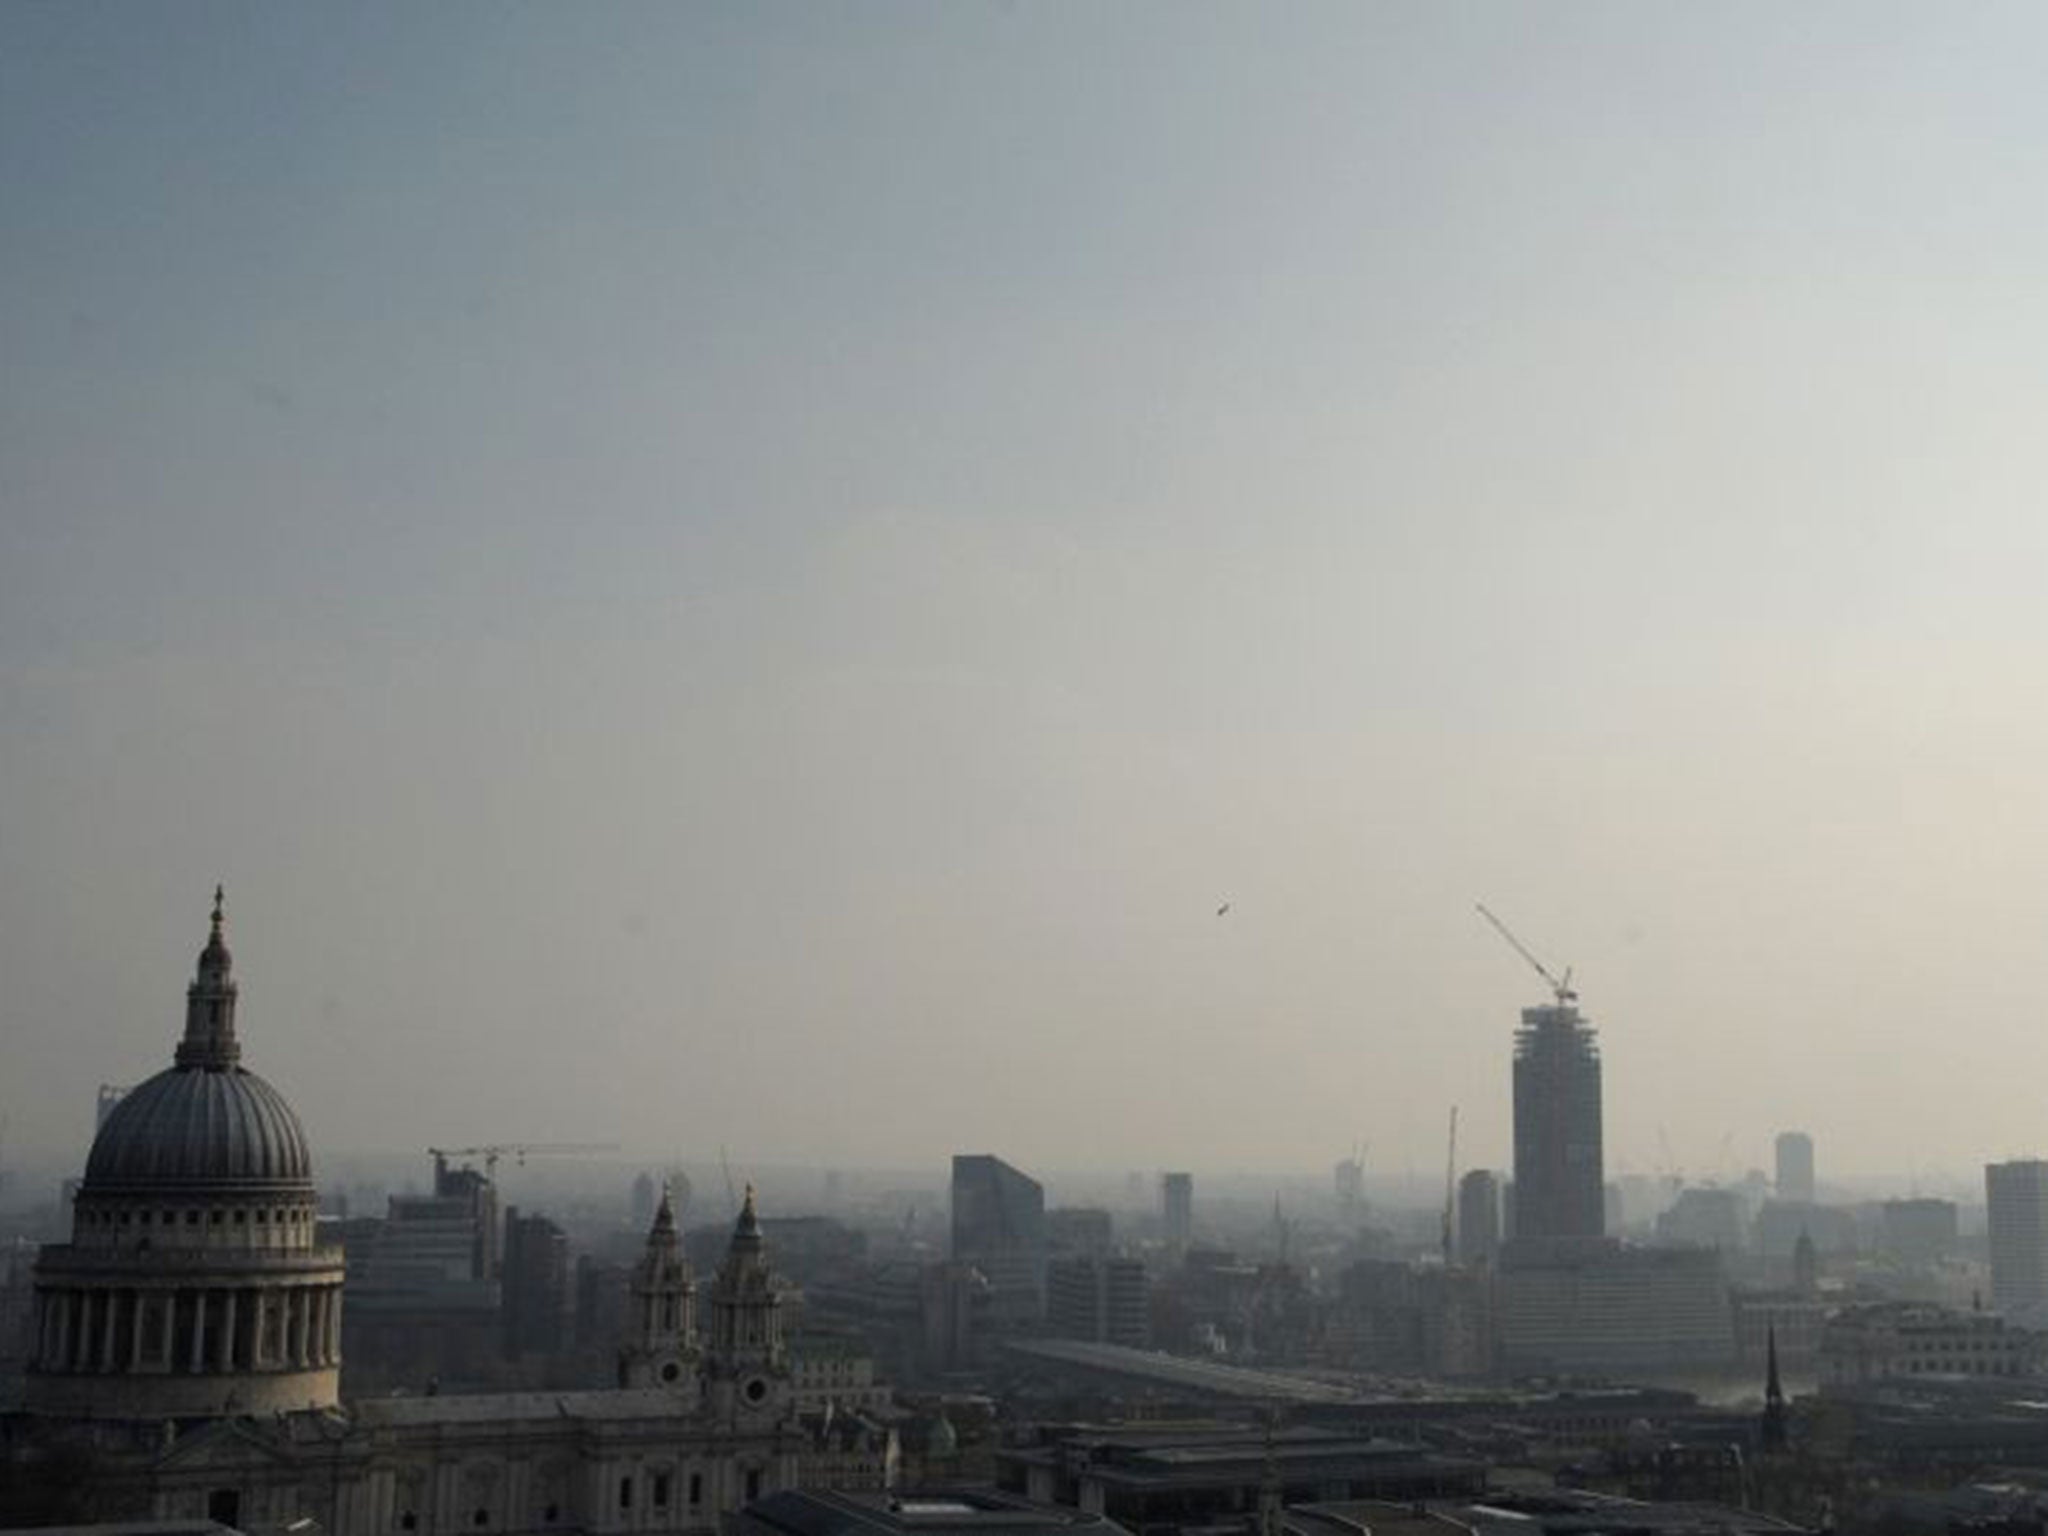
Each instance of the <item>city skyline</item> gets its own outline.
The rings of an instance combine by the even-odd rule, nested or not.
[[[267,1059],[323,1146],[345,1149],[525,1135],[863,1166],[928,1166],[982,1144],[1027,1167],[1318,1169],[1364,1138],[1370,1171],[1437,1168],[1453,1103],[1472,1165],[1510,1164],[1506,1039],[1541,991],[1470,912],[1483,899],[1578,987],[1603,1036],[1609,1171],[1768,1169],[1778,1130],[1809,1130],[1828,1177],[1971,1182],[1984,1162],[2043,1151],[2048,829],[2033,671],[2048,648],[2036,411],[2048,113],[2032,75],[2048,19],[2024,8],[1439,9],[969,6],[883,12],[553,11],[455,3],[427,11],[13,6],[0,21],[0,812],[0,1012],[8,1157],[83,1151],[82,1104],[156,1059],[194,904],[226,882]],[[1933,1069],[1975,1087],[1966,1105],[1926,1092]]]

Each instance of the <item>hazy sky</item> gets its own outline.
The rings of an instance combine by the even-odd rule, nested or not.
[[[1470,910],[1483,898],[1579,978],[1605,1047],[1610,1169],[1748,1167],[1787,1124],[1815,1133],[1823,1172],[1946,1170],[2048,1148],[2048,94],[2048,13],[2033,5],[1135,5],[5,5],[0,14],[0,1087],[10,1142],[84,1147],[94,1089],[167,1063],[214,880],[227,882],[248,1052],[329,1149],[464,1139],[596,1139],[745,1160],[931,1163],[968,1147],[1043,1166],[1323,1166],[1366,1137],[1377,1168],[1440,1164],[1443,1115],[1461,1104],[1467,1162],[1506,1161],[1511,1026],[1542,989]]]

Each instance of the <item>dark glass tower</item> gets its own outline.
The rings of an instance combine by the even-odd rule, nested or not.
[[[1519,1239],[1596,1238],[1604,1235],[1601,1064],[1595,1032],[1564,991],[1557,1005],[1523,1009],[1517,1034],[1513,1070],[1515,1185],[1513,1236]]]
[[[1030,1321],[1043,1316],[1047,1252],[1043,1187],[999,1158],[984,1154],[955,1155],[952,1170],[952,1258],[977,1266],[991,1286],[994,1315],[1003,1322]]]

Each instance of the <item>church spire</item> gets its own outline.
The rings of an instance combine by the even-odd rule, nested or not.
[[[1767,1330],[1767,1379],[1760,1439],[1764,1451],[1782,1451],[1787,1442],[1786,1406],[1782,1389],[1774,1323]]]
[[[235,1033],[234,1019],[238,989],[232,975],[232,957],[224,938],[224,888],[216,884],[209,937],[198,958],[194,979],[189,986],[185,1032],[174,1057],[178,1067],[220,1071],[230,1070],[239,1063],[240,1049]]]

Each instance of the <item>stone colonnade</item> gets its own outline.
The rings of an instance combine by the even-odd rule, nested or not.
[[[39,1290],[35,1369],[52,1373],[219,1375],[240,1372],[285,1372],[338,1367],[341,1355],[341,1285],[324,1280],[315,1284],[248,1286],[217,1285],[143,1286],[68,1284]]]

